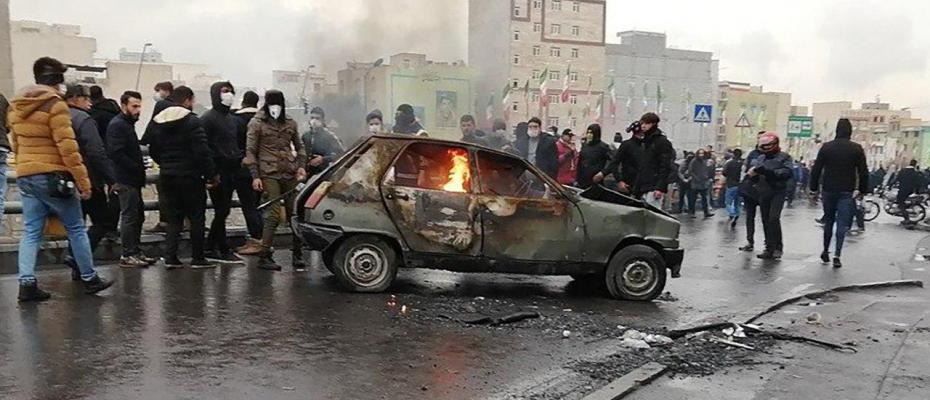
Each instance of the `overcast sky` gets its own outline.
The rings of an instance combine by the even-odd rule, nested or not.
[[[120,47],[135,49],[150,41],[170,61],[206,63],[235,82],[260,88],[270,84],[271,69],[298,69],[314,63],[331,74],[349,59],[368,61],[402,51],[424,52],[434,59],[453,61],[466,58],[467,0],[264,0],[173,0],[151,1],[117,0],[87,0],[78,2],[55,0],[11,0],[11,18],[78,24],[98,41],[98,57],[115,57]],[[919,0],[782,0],[766,10],[739,0],[667,0],[640,1],[608,0],[608,41],[616,41],[615,32],[632,29],[665,32],[672,47],[712,51],[721,62],[720,78],[765,85],[766,90],[793,92],[796,105],[808,105],[817,101],[849,100],[855,103],[873,100],[877,94],[896,107],[912,107],[919,116],[930,120],[930,2]]]

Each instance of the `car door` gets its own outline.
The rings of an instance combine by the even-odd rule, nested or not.
[[[466,147],[440,143],[424,142],[413,142],[400,153],[386,173],[382,182],[382,194],[389,213],[408,247],[413,251],[423,253],[452,254],[478,256],[481,248],[480,225],[474,204],[476,200],[472,188],[473,171],[470,153]]]
[[[476,154],[478,177],[478,207],[480,211],[483,233],[482,255],[491,259],[508,259],[520,261],[547,262],[582,262],[586,238],[585,223],[578,207],[554,188],[552,183],[544,179],[522,159],[507,155],[478,150]]]

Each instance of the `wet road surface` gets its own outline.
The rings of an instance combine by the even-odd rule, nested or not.
[[[685,220],[681,240],[687,250],[682,279],[670,280],[667,288],[677,300],[643,303],[613,301],[564,277],[533,277],[481,274],[470,275],[431,271],[403,271],[390,293],[370,295],[347,294],[338,290],[335,280],[319,267],[307,272],[268,272],[245,266],[226,266],[213,270],[120,270],[110,267],[102,271],[118,280],[114,289],[98,297],[83,296],[64,270],[41,274],[39,282],[56,296],[44,304],[16,304],[16,276],[0,276],[0,398],[21,399],[149,399],[262,399],[461,399],[486,398],[592,350],[611,338],[613,326],[676,327],[716,316],[744,315],[797,292],[848,284],[902,278],[899,264],[909,259],[916,244],[926,233],[905,231],[887,216],[869,224],[866,234],[848,239],[843,270],[835,270],[818,262],[822,232],[811,221],[820,211],[801,205],[785,211],[786,256],[780,263],[764,262],[735,249],[744,242],[743,227],[730,231],[722,214],[710,220]],[[465,306],[480,312],[495,310],[537,310],[545,318],[502,327],[470,327],[441,318],[459,311]],[[571,330],[571,338],[563,339],[562,330]]]

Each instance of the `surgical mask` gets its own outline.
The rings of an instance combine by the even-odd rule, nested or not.
[[[268,109],[270,116],[274,119],[278,119],[281,115],[282,110],[282,106],[278,105],[269,105]]]
[[[532,138],[540,137],[539,136],[541,131],[539,131],[541,130],[537,128],[535,129],[529,129],[527,132],[528,136]]]
[[[67,92],[67,86],[64,84],[58,84],[57,87],[58,91],[63,94]]]
[[[309,123],[311,128],[319,128],[323,126],[323,124],[321,120],[317,119],[311,119]]]
[[[227,107],[231,107],[233,104],[235,98],[235,94],[231,92],[227,92],[225,93],[221,93],[220,96],[221,100],[221,104]]]
[[[157,101],[156,102],[164,100],[164,98],[160,92],[155,92],[153,95],[153,100]]]
[[[369,132],[373,134],[376,134],[381,132],[381,128],[382,128],[380,124],[371,124],[373,125],[369,125]]]

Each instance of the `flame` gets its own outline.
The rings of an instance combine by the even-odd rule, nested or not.
[[[462,193],[466,192],[466,186],[470,178],[470,174],[469,161],[467,155],[467,151],[460,149],[456,149],[448,151],[452,161],[452,166],[449,171],[449,180],[446,184],[442,186],[443,190],[451,192],[458,192]]]

